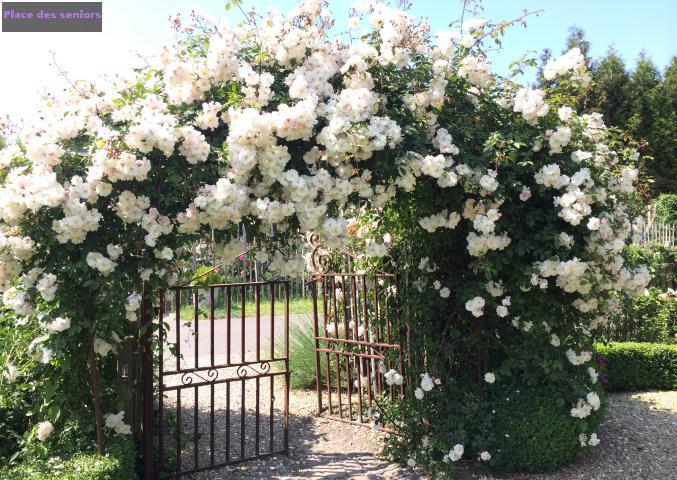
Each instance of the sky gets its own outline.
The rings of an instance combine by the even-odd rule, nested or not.
[[[66,81],[52,62],[52,51],[61,70],[67,72],[70,79],[95,79],[99,74],[124,70],[126,66],[140,62],[135,52],[151,55],[172,39],[173,32],[168,23],[169,16],[180,12],[186,18],[192,8],[215,18],[228,17],[233,25],[243,19],[237,10],[225,11],[225,1],[209,0],[103,0],[103,33],[20,33],[0,32],[0,62],[2,73],[0,77],[0,114],[7,113],[15,120],[29,118],[34,111],[42,91],[56,92],[66,87]],[[524,10],[543,10],[539,15],[527,18],[528,29],[516,25],[504,37],[504,51],[492,58],[494,70],[504,74],[509,63],[529,51],[539,53],[544,47],[559,53],[562,49],[570,26],[576,25],[584,29],[592,45],[591,54],[593,58],[603,55],[612,44],[628,64],[632,65],[643,48],[662,70],[677,52],[677,0],[646,0],[639,2],[628,0],[485,0],[480,17],[496,21],[512,19],[521,15]],[[460,16],[461,0],[413,0],[412,14],[428,18],[433,32],[446,27]],[[260,13],[272,6],[284,12],[296,4],[296,0],[245,0],[245,7],[254,6]],[[337,25],[347,25],[348,11],[354,0],[330,0],[330,7],[337,20]]]

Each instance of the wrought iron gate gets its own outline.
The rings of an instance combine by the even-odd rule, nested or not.
[[[330,272],[313,274],[309,279],[313,302],[316,378],[318,412],[327,414],[330,418],[356,424],[371,424],[371,407],[385,394],[393,398],[404,393],[404,384],[388,385],[384,374],[392,368],[402,374],[403,366],[400,342],[402,335],[396,301],[395,275],[384,273],[372,275],[351,272],[337,273]]]
[[[156,389],[145,396],[154,400],[153,408],[144,403],[144,452],[146,464],[146,478],[174,478],[191,473],[281,453],[288,452],[289,430],[289,281],[269,281],[232,283],[203,286],[180,286],[159,294],[159,303],[155,318],[158,344]],[[144,355],[145,362],[152,361],[152,355]],[[275,298],[282,287],[282,299]]]

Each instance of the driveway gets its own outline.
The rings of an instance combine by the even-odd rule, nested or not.
[[[259,328],[260,334],[257,335],[257,324],[255,316],[240,317],[234,316],[229,321],[224,318],[215,319],[213,323],[213,334],[210,320],[200,320],[196,323],[193,319],[181,319],[179,340],[180,352],[182,359],[180,364],[181,368],[207,367],[211,365],[211,350],[213,338],[215,364],[235,363],[256,360],[257,337],[259,338],[260,356],[262,360],[271,358],[271,349],[279,354],[284,351],[285,335],[285,319],[283,315],[275,315],[272,322],[270,315],[261,314]],[[289,323],[302,327],[312,328],[312,314],[307,314],[290,315]],[[175,343],[177,329],[174,314],[167,314],[164,319],[169,325],[166,338],[170,344]],[[165,369],[176,368],[175,356],[165,347]],[[244,351],[242,347],[243,324],[244,326]],[[230,342],[228,342],[228,326],[230,322]],[[197,347],[197,366],[195,362],[196,345]],[[273,330],[273,341],[271,346],[271,330]],[[230,354],[230,362],[227,361]]]

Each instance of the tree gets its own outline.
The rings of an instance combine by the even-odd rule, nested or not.
[[[562,52],[562,54],[573,48],[579,48],[581,52],[588,61],[589,64],[589,58],[590,42],[585,39],[585,31],[581,28],[575,25],[574,25],[569,28],[569,35],[565,42],[565,47]]]
[[[625,125],[630,115],[628,96],[630,78],[626,70],[625,63],[614,48],[610,47],[605,57],[593,63],[592,76],[592,83],[584,99],[584,108],[603,113],[606,124],[617,126]]]
[[[622,129],[635,140],[640,148],[640,173],[643,197],[647,200],[663,193],[677,192],[677,165],[675,161],[675,131],[677,123],[676,103],[677,93],[677,60],[673,57],[663,76],[645,50],[641,52],[634,70],[629,71],[619,53],[611,46],[603,58],[595,60],[589,58],[590,42],[586,40],[584,30],[574,25],[569,30],[564,49],[579,48],[586,59],[592,74],[592,82],[589,89],[579,97],[576,107],[581,111],[595,111],[603,114],[605,124]],[[546,86],[542,74],[544,66],[551,59],[551,52],[545,49],[540,58],[540,65],[537,77],[540,88]]]
[[[650,110],[654,113],[651,124],[642,132],[648,143],[648,152],[653,158],[647,162],[647,171],[654,181],[652,191],[654,197],[663,193],[677,193],[677,167],[675,143],[677,139],[677,58],[673,57],[670,64],[666,70],[662,81],[651,90],[649,95],[654,107]]]

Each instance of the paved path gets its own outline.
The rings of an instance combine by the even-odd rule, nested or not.
[[[240,362],[243,358],[250,359],[255,358],[257,335],[256,316],[244,317],[244,356],[242,346],[242,318],[237,316],[230,319],[230,346],[228,340],[228,319],[215,319],[213,328],[214,352],[216,363],[225,363],[230,352],[231,363]],[[198,366],[202,367],[211,365],[211,322],[207,320],[201,320],[196,323],[192,320],[182,319],[179,340],[182,368],[195,368],[195,350],[197,344],[198,354]],[[284,343],[285,321],[284,316],[275,315],[273,323],[269,315],[261,315],[260,322],[260,346],[261,358],[270,358],[271,348],[271,326],[274,322],[274,352],[284,352]],[[290,315],[290,324],[312,328],[312,315],[308,314]],[[167,339],[169,343],[175,343],[177,330],[173,314],[165,317],[170,326],[167,332]],[[176,366],[173,355],[165,348],[165,364],[172,369]]]

